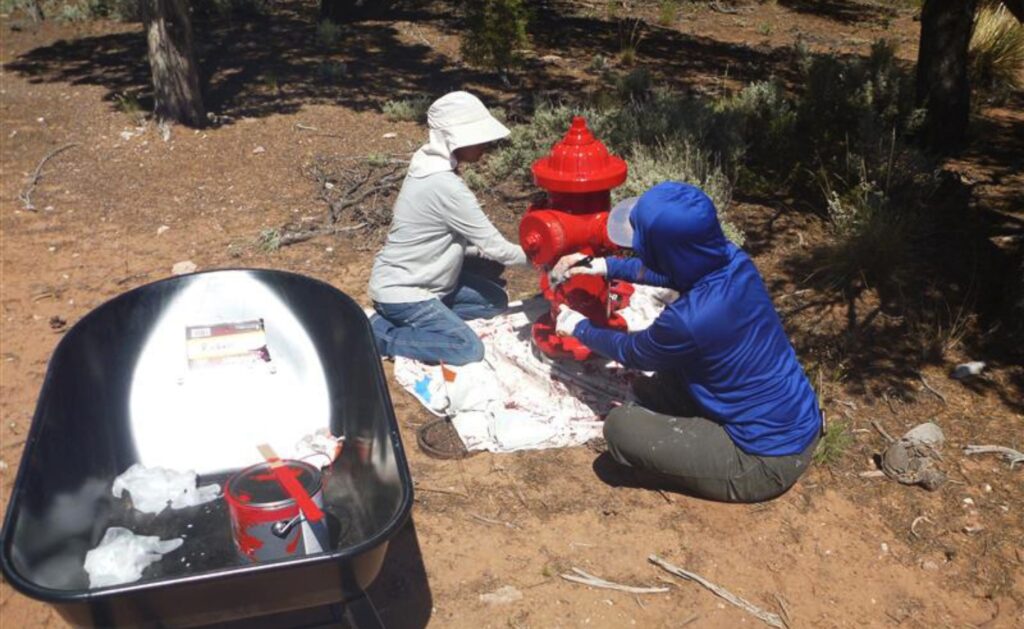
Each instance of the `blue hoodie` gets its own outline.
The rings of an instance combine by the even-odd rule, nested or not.
[[[584,320],[575,327],[574,335],[588,347],[633,369],[675,372],[706,416],[720,423],[740,449],[751,455],[781,456],[801,453],[812,443],[821,428],[822,421],[816,397],[791,346],[759,274],[749,257],[724,237],[712,201],[697,187],[668,181],[652,188],[639,199],[629,219],[634,228],[633,243],[636,258],[607,258],[609,278],[676,289],[682,295],[665,309],[647,330],[627,333],[599,328]]]

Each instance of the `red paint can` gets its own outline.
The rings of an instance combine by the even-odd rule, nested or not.
[[[254,562],[260,562],[300,556],[327,549],[327,518],[323,517],[317,522],[306,521],[297,503],[286,491],[276,477],[269,463],[261,463],[242,470],[228,480],[224,494],[228,504],[235,544],[241,554]],[[321,473],[317,468],[305,462],[293,460],[283,460],[284,473],[292,474],[319,508],[323,509],[323,490]]]

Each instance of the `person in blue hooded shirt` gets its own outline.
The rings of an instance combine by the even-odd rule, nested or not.
[[[822,430],[822,418],[815,394],[795,354],[752,259],[724,237],[713,203],[698,187],[668,181],[649,189],[628,212],[628,223],[620,217],[615,232],[610,225],[609,234],[619,245],[633,248],[634,258],[602,257],[585,264],[576,256],[562,261],[560,279],[582,273],[673,289],[680,294],[646,330],[626,332],[596,327],[581,314],[563,306],[556,323],[558,334],[574,336],[589,348],[628,367],[655,373],[659,386],[647,392],[637,389],[638,403],[615,407],[605,419],[604,432],[610,454],[619,463],[636,469],[644,480],[700,497],[729,502],[755,502],[774,498],[788,490],[807,468]]]

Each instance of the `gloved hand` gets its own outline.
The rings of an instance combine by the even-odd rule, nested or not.
[[[573,336],[577,324],[588,319],[586,316],[562,304],[559,308],[559,313],[556,322],[556,333],[560,336]]]
[[[554,285],[560,284],[575,275],[598,275],[603,276],[607,275],[607,261],[603,258],[595,258],[579,253],[563,256],[554,266],[549,274],[549,280]]]

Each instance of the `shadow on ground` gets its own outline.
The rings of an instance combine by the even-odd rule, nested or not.
[[[389,21],[361,21],[341,25],[336,43],[318,43],[316,4],[295,0],[276,5],[272,15],[230,19],[197,17],[194,24],[196,51],[205,87],[205,103],[210,111],[237,118],[292,113],[309,104],[335,104],[359,111],[379,109],[384,102],[416,94],[439,94],[459,88],[482,89],[503,100],[557,97],[580,93],[595,83],[594,79],[538,59],[549,49],[566,58],[614,57],[622,48],[626,22],[580,16],[560,5],[544,4],[537,9],[533,38],[539,53],[505,81],[497,74],[470,67],[402,33],[411,23],[430,25],[452,36],[461,33],[457,18],[437,8],[396,8]],[[107,89],[110,102],[125,94],[134,97],[145,107],[151,107],[151,90],[144,35],[140,31],[65,40],[29,51],[7,65],[6,69],[38,82],[99,85]],[[752,48],[661,28],[645,28],[639,61],[665,84],[684,88],[715,83],[725,71],[733,80],[748,81],[789,72],[791,49]]]

